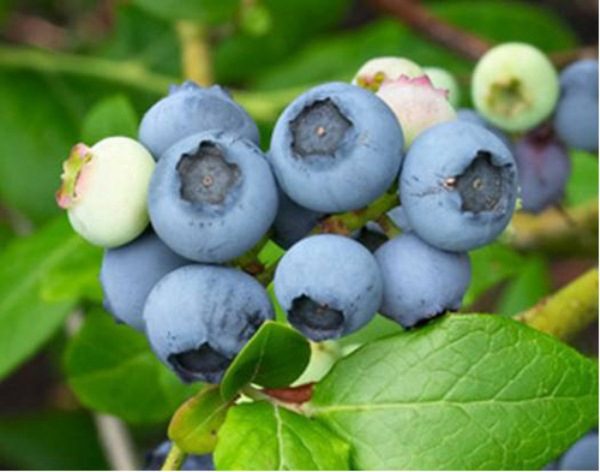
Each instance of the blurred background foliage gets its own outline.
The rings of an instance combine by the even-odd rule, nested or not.
[[[0,464],[10,468],[99,469],[107,467],[88,408],[115,414],[128,422],[140,452],[158,443],[165,435],[165,421],[190,391],[157,363],[142,336],[114,323],[100,311],[101,295],[97,279],[101,251],[84,244],[70,229],[53,201],[63,161],[72,145],[82,140],[90,144],[112,133],[135,137],[139,118],[152,103],[166,93],[168,84],[182,80],[181,48],[176,26],[181,19],[201,23],[210,41],[215,81],[239,92],[239,98],[257,118],[266,144],[277,112],[301,90],[321,81],[349,80],[358,67],[369,58],[382,55],[408,56],[422,65],[445,67],[457,76],[462,88],[463,106],[469,106],[468,82],[474,64],[440,45],[428,41],[394,18],[381,14],[366,1],[348,0],[0,0]],[[469,0],[423,1],[440,18],[494,42],[527,41],[549,53],[597,43],[597,2]],[[473,253],[474,281],[465,301],[466,309],[495,311],[510,316],[531,305],[596,262],[596,255],[550,257],[540,253],[520,253],[499,243]],[[564,205],[580,205],[597,198],[598,162],[597,157],[573,152],[573,173]],[[67,334],[64,321],[79,306],[88,312],[83,327],[74,337]],[[395,328],[380,319],[363,337]],[[597,347],[585,345],[581,348],[595,354]]]

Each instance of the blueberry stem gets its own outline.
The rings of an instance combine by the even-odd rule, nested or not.
[[[68,75],[103,81],[158,96],[162,96],[166,94],[171,84],[175,84],[181,82],[178,77],[169,76],[154,72],[145,67],[143,63],[132,60],[114,60],[55,51],[40,50],[28,47],[0,46],[0,69],[7,70],[23,70],[41,73]],[[233,91],[233,96],[256,120],[268,122],[274,121],[285,106],[310,86],[286,88],[281,90],[253,92],[243,91]]]
[[[598,318],[598,269],[591,269],[554,294],[534,306],[528,310],[516,316],[516,319],[534,328],[564,340],[570,339]]]
[[[192,80],[203,86],[207,86],[213,84],[213,67],[208,35],[209,31],[202,25],[195,22],[182,20],[176,23],[176,28],[181,48],[181,54],[183,73],[187,80]]]
[[[175,442],[172,442],[172,444],[168,454],[163,465],[162,464],[161,470],[180,470],[182,465],[186,458],[186,453],[177,446]]]

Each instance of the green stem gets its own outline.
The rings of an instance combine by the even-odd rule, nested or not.
[[[159,96],[167,93],[169,85],[180,82],[178,78],[153,72],[145,67],[143,63],[130,60],[114,60],[95,57],[22,47],[0,46],[0,69],[29,71],[48,74],[63,74],[100,80],[128,87]],[[273,121],[285,106],[308,87],[297,87],[288,89],[272,91],[256,92],[234,91],[233,96],[254,118],[260,121]]]
[[[598,269],[591,269],[557,292],[528,310],[516,316],[516,319],[536,329],[547,333],[564,340],[570,339],[598,318]]]
[[[181,47],[182,65],[186,79],[194,81],[200,85],[205,86],[211,85],[214,79],[210,49],[208,41],[208,32],[206,28],[197,23],[185,20],[181,20],[175,24]]]
[[[166,458],[161,470],[165,471],[180,470],[182,465],[186,458],[186,453],[181,450],[173,441],[171,447]]]

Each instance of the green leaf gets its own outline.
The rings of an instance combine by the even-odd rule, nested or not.
[[[109,316],[97,308],[88,314],[82,328],[70,341],[65,354],[65,370],[69,384],[82,403],[90,408],[118,416],[130,422],[157,422],[167,420],[182,402],[191,396],[199,388],[198,384],[189,386],[185,385],[154,356],[144,336],[126,325],[119,325]]]
[[[235,12],[239,4],[239,0],[197,0],[193,1],[179,0],[133,0],[133,3],[140,8],[163,19],[170,21],[182,19],[201,22],[216,23],[220,23],[229,20]]]
[[[106,470],[108,466],[99,445],[97,432],[91,417],[83,411],[75,412],[44,412],[0,419],[0,456],[3,466],[9,466],[25,470]]]
[[[318,421],[310,419],[266,402],[257,402],[232,407],[229,411],[225,422],[218,434],[218,441],[214,456],[216,465],[219,470],[349,470],[349,446]]]
[[[310,347],[308,342],[301,334],[289,327],[273,321],[266,321],[259,329],[236,357],[225,373],[221,385],[221,393],[224,399],[228,400],[234,397],[241,388],[251,382],[265,387],[276,388],[287,386],[302,374],[310,359]]]
[[[596,364],[561,342],[509,318],[490,315],[451,315],[424,327],[366,345],[340,361],[315,389],[311,405],[315,417],[325,422],[352,446],[352,466],[356,469],[466,470],[513,470],[540,469],[596,424],[598,416],[598,372]]]
[[[573,206],[581,204],[597,198],[598,194],[598,183],[599,169],[598,156],[588,153],[580,151],[574,151],[570,153],[572,165],[572,173],[567,185],[566,194],[567,204]]]
[[[2,182],[0,186],[0,199],[36,221],[43,221],[59,212],[54,199],[54,191],[59,187],[62,158],[66,158],[73,141],[77,136],[77,131],[73,117],[65,105],[53,100],[51,87],[44,81],[26,74],[8,73],[0,72],[0,156],[0,178]]]
[[[523,2],[511,1],[479,0],[475,2],[469,0],[451,1],[444,1],[429,2],[433,12],[460,28],[481,36],[494,42],[522,41],[536,46],[546,51],[553,51],[573,48],[578,44],[575,34],[562,19],[548,9]]]
[[[171,420],[168,431],[169,438],[176,443],[178,447],[188,454],[204,454],[212,452],[215,448],[217,437],[217,432],[225,420],[227,409],[231,404],[223,400],[218,386],[208,386],[180,406]]]
[[[506,287],[499,302],[497,312],[506,316],[512,316],[534,305],[550,292],[551,284],[547,265],[545,260],[541,257],[534,256],[521,265],[518,274]]]
[[[137,115],[130,101],[125,96],[117,95],[105,99],[97,103],[89,112],[85,118],[82,127],[82,140],[90,146],[104,138],[112,136],[124,136],[133,138],[137,138],[138,119]]]
[[[47,299],[43,296],[44,288],[51,276],[64,268],[75,254],[86,253],[90,249],[89,245],[73,232],[65,218],[59,218],[34,235],[26,238],[15,240],[0,253],[0,378],[4,377],[20,364],[31,356],[59,330],[65,318],[73,309],[77,301],[77,297],[62,296],[57,299]]]
[[[467,307],[474,303],[476,300],[488,290],[505,280],[518,274],[519,270],[523,261],[523,257],[514,250],[498,243],[497,243],[469,252],[472,268],[472,274],[471,283],[467,292],[463,300],[463,306]]]

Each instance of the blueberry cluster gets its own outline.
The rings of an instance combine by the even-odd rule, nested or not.
[[[555,106],[559,96],[558,78],[542,54],[527,45],[505,45],[530,58],[523,70],[509,66],[514,55],[492,50],[478,65],[473,80],[474,97],[479,113],[467,110],[456,112],[450,100],[457,100],[456,81],[445,71],[423,68],[408,59],[388,57],[371,60],[359,70],[352,84],[337,82],[317,86],[298,97],[283,111],[274,127],[268,153],[260,151],[258,127],[221,86],[203,88],[187,81],[151,107],[141,121],[138,139],[110,137],[91,147],[77,145],[65,163],[62,186],[57,195],[58,204],[67,210],[73,228],[90,242],[106,248],[100,274],[106,309],[118,319],[145,334],[158,358],[185,380],[218,383],[227,367],[264,321],[274,319],[273,301],[256,278],[238,267],[239,258],[261,247],[269,237],[286,250],[274,273],[274,293],[290,324],[314,342],[335,339],[359,330],[379,312],[409,329],[447,311],[458,310],[471,278],[468,252],[491,243],[509,225],[517,199],[520,174],[524,207],[537,211],[560,196],[568,170],[563,141],[571,146],[592,147],[588,131],[560,125],[563,116],[569,116],[589,101],[590,64],[566,70],[556,115],[559,138],[550,130],[533,130],[514,145],[495,125],[510,131],[538,126]],[[315,226],[337,213],[353,219],[380,197],[396,193],[402,205],[389,214],[404,234],[391,239],[378,223],[370,222],[355,234],[313,234]],[[549,74],[547,90],[533,88],[531,74]],[[586,107],[586,120],[597,119],[597,103],[594,116]],[[531,162],[542,162],[539,171]]]

